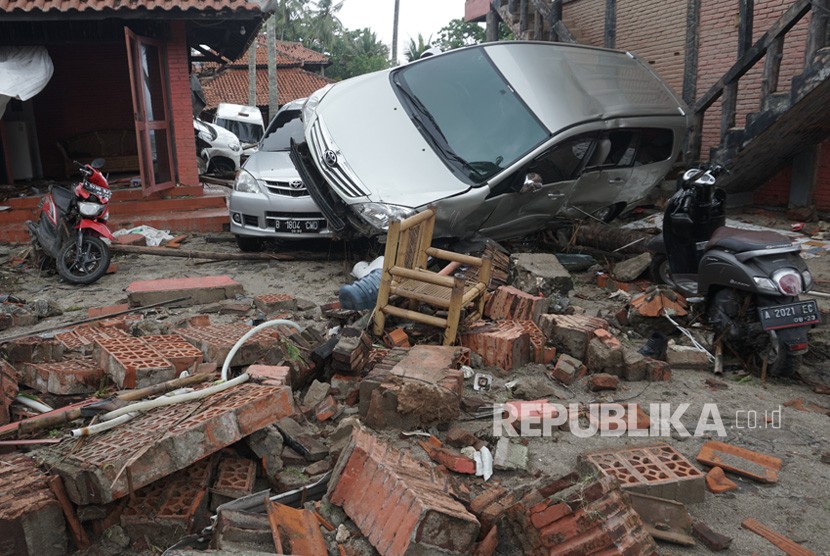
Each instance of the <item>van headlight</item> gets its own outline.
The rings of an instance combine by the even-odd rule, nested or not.
[[[313,117],[317,107],[322,99],[334,84],[329,84],[311,94],[303,105],[301,113],[303,122],[307,125]]]
[[[235,142],[231,143],[229,143],[228,147],[229,147],[231,151],[236,152],[240,151],[241,147],[239,143]]]
[[[240,170],[238,173],[234,183],[234,190],[236,191],[248,193],[261,193],[258,182],[254,176],[245,170]]]
[[[78,204],[79,212],[84,216],[89,217],[93,217],[97,216],[101,212],[102,212],[105,206],[97,203],[85,202],[79,202]]]
[[[394,205],[390,205],[379,203],[365,203],[356,205],[353,207],[357,214],[374,228],[383,231],[387,231],[390,221],[397,219],[401,220],[410,217],[417,212],[413,209]]]

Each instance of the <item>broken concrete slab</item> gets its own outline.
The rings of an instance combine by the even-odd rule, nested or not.
[[[497,443],[495,453],[493,457],[493,468],[501,470],[526,470],[528,462],[528,448],[523,445],[511,442],[508,437],[502,436]]]
[[[469,349],[461,347],[418,345],[408,350],[399,348],[390,351],[386,358],[375,366],[359,385],[360,398],[359,407],[360,414],[368,425],[374,428],[396,427],[405,430],[453,421],[459,415],[461,398],[463,393],[463,373],[459,368],[469,362]]]
[[[611,271],[611,275],[617,280],[628,282],[632,282],[641,276],[650,266],[652,257],[650,253],[646,252],[626,260],[616,263]]]
[[[702,445],[696,459],[702,464],[712,467],[719,467],[723,469],[752,479],[764,483],[776,483],[782,464],[782,459],[718,441],[708,441]]]
[[[282,469],[283,463],[280,457],[284,446],[284,439],[277,427],[270,425],[255,432],[245,438],[245,442],[258,458],[262,461],[267,478],[272,479],[278,471]]]
[[[614,477],[619,481],[623,489],[648,495],[689,503],[703,502],[705,491],[705,475],[681,454],[670,445],[665,443],[659,443],[654,445],[586,453],[579,456],[580,467],[586,472],[591,472]]]
[[[331,388],[331,384],[327,382],[322,382],[314,380],[309,387],[303,399],[302,405],[309,408],[316,406],[327,397]]]
[[[331,503],[342,507],[378,551],[386,556],[402,556],[406,554],[466,554],[477,539],[480,528],[478,520],[450,495],[448,480],[433,467],[422,464],[406,453],[392,448],[365,430],[356,429],[346,449],[341,453],[330,480],[327,495]]]
[[[189,298],[180,303],[185,306],[205,304],[233,298],[238,295],[244,295],[244,289],[242,285],[226,275],[215,276],[178,278],[138,281],[132,283],[126,288],[129,305],[134,307],[160,303],[184,297]]]
[[[88,438],[79,449],[75,441],[68,441],[36,451],[37,459],[48,465],[64,479],[68,495],[75,504],[103,504],[125,496],[131,491],[152,483],[228,446],[294,412],[293,399],[289,387],[278,388],[245,383],[206,398],[151,410],[116,428]]]
[[[64,516],[59,501],[48,485],[48,476],[39,470],[34,460],[21,454],[0,455],[0,553],[12,555],[31,556],[58,556],[68,553],[68,542]]]
[[[275,551],[273,538],[267,514],[224,509],[218,514],[211,541],[211,550],[207,553],[213,556],[258,556],[273,555]],[[193,551],[186,556],[196,556],[206,553]],[[171,554],[176,555],[170,550]]]
[[[513,278],[512,282],[515,287],[523,291],[538,294],[547,297],[556,294],[567,296],[569,291],[573,289],[573,281],[569,273],[553,254],[539,253],[513,253],[510,258],[511,275]]]

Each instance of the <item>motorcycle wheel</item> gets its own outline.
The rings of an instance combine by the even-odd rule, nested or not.
[[[802,360],[802,356],[790,354],[786,346],[779,338],[777,345],[771,346],[767,371],[770,376],[784,377],[785,378],[791,377],[799,370]],[[760,360],[759,367],[763,364],[761,357],[757,356]]]
[[[673,280],[669,263],[665,255],[661,254],[654,254],[650,266],[650,274],[652,281],[653,281],[659,284],[665,284],[674,287],[675,284]]]
[[[100,238],[93,236],[84,237],[82,251],[78,253],[76,238],[68,242],[62,249],[56,261],[58,272],[66,281],[76,284],[90,284],[96,281],[107,272],[110,262],[110,252],[108,247]]]

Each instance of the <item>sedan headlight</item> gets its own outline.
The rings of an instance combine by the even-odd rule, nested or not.
[[[93,217],[97,216],[101,212],[102,212],[105,206],[97,203],[85,202],[79,202],[78,204],[79,212],[84,216],[89,217]]]
[[[416,211],[410,208],[379,203],[367,203],[355,205],[353,207],[357,214],[361,217],[374,228],[381,231],[387,231],[390,221],[397,219],[404,219],[414,215]]]
[[[234,143],[229,143],[228,147],[229,147],[231,151],[236,152],[240,151],[241,147],[239,143],[237,142],[232,142]]]
[[[261,192],[258,182],[254,176],[245,170],[240,170],[234,183],[234,190],[247,193],[257,193]]]

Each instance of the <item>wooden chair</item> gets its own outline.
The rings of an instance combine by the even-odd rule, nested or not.
[[[376,336],[382,336],[387,315],[444,328],[444,345],[451,345],[456,341],[462,309],[475,301],[477,318],[483,314],[487,288],[491,272],[491,262],[489,257],[479,258],[431,247],[432,237],[435,224],[435,209],[428,209],[402,221],[397,220],[390,223],[387,238],[383,268],[374,315],[374,331]],[[474,281],[466,282],[459,278],[427,270],[428,256],[453,263],[478,267],[478,273]],[[418,312],[421,303],[448,311],[446,318]],[[392,295],[408,299],[407,309],[391,305],[389,301]]]

